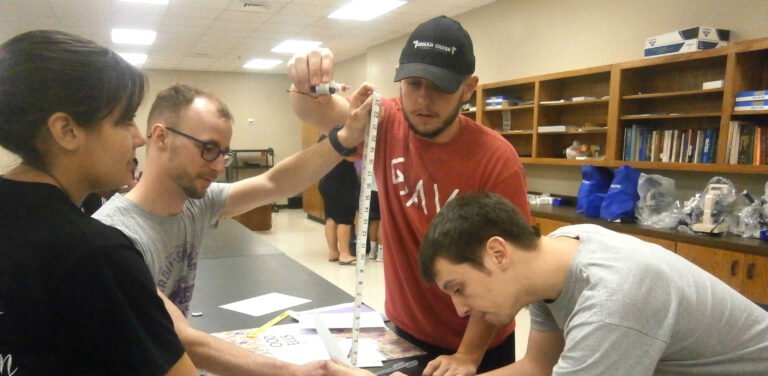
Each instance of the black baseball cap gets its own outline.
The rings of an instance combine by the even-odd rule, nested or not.
[[[473,73],[475,69],[475,60],[472,41],[467,31],[462,27],[460,23],[446,16],[440,16],[420,24],[411,34],[401,53],[394,81],[398,82],[408,77],[419,77],[424,78],[432,82],[445,92],[452,93],[456,92],[465,78]]]

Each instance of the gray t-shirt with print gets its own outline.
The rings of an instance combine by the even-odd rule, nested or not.
[[[532,304],[530,308],[532,329],[542,331],[563,330],[565,346],[552,375],[768,375],[768,313],[721,281],[678,255],[659,246],[594,225],[585,224],[562,227],[548,236],[553,237],[566,236],[580,239],[580,246],[571,263],[564,289],[554,302]]]
[[[208,189],[206,194],[202,199],[187,199],[180,214],[172,216],[160,216],[149,213],[123,195],[116,194],[92,216],[93,217],[124,232],[142,253],[157,287],[187,316],[195,284],[197,265],[204,234],[207,227],[215,223],[225,204],[229,185],[221,183],[214,183]]]

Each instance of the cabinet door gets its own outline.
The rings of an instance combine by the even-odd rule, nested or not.
[[[753,255],[745,255],[744,278],[744,295],[748,297],[749,299],[761,304],[768,304],[768,257]]]
[[[677,253],[720,279],[738,291],[743,293],[742,284],[742,272],[744,265],[744,254],[735,252],[685,243],[677,243]]]
[[[541,234],[546,235],[559,228],[564,226],[571,225],[571,223],[539,217],[533,217],[534,225],[539,228]]]
[[[676,248],[676,242],[674,241],[663,239],[651,237],[641,235],[629,234],[635,237],[644,241],[656,244],[661,246],[670,251],[675,252]]]

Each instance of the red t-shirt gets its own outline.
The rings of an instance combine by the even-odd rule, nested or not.
[[[377,133],[375,164],[375,176],[378,184],[382,222],[382,238],[386,254],[384,258],[385,282],[385,311],[391,321],[420,340],[447,349],[458,349],[469,319],[459,317],[449,296],[437,288],[434,284],[427,286],[420,275],[418,264],[419,245],[432,219],[446,202],[457,195],[472,192],[495,192],[507,198],[530,219],[530,212],[527,202],[527,189],[523,167],[513,146],[497,133],[464,116],[460,116],[460,129],[451,140],[445,143],[434,143],[419,137],[411,132],[402,112],[399,98],[382,100],[382,115]],[[490,347],[496,346],[514,331],[514,322],[499,330]]]

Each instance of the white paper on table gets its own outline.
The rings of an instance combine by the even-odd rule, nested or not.
[[[235,302],[220,306],[222,308],[231,310],[253,316],[261,316],[265,314],[285,309],[312,301],[307,299],[292,296],[279,293],[270,293],[264,295]]]
[[[379,352],[377,343],[375,341],[368,339],[358,339],[358,350],[357,363],[355,366],[359,368],[365,368],[382,367],[385,356]],[[339,344],[342,349],[348,353],[351,351],[352,339],[341,340]]]
[[[325,348],[331,359],[350,365],[348,356],[346,355],[350,352],[343,352],[337,341],[332,336],[328,328],[323,319],[323,315],[314,315],[316,330],[318,335],[323,343]]]
[[[318,315],[322,316],[323,321],[330,329],[348,329],[353,327],[353,312],[345,312],[343,313],[303,313],[299,315],[299,323],[302,329],[315,329],[315,316]],[[372,311],[374,312],[360,312],[360,328],[384,328],[385,326],[384,322],[381,316],[378,312]]]
[[[259,335],[259,339],[264,345],[271,356],[280,360],[299,365],[318,360],[328,360],[329,356],[323,343],[319,336],[313,331],[305,330],[301,330],[297,324],[286,324],[271,327]]]
[[[259,339],[265,346],[271,356],[280,360],[299,365],[318,360],[328,360],[330,357],[322,340],[315,330],[300,329],[298,324],[285,324],[271,327],[259,335]],[[358,367],[381,367],[385,358],[378,350],[377,344],[374,340],[360,339],[358,343]],[[351,339],[337,342],[345,354],[350,352],[351,344]]]

